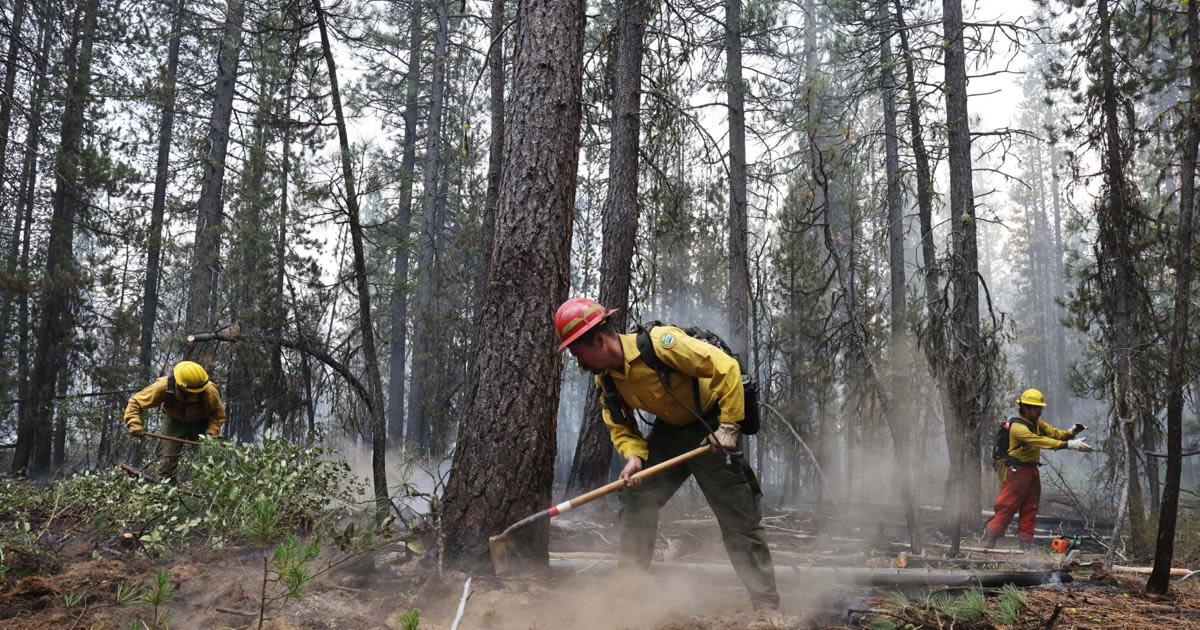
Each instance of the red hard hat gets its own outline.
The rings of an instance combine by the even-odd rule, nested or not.
[[[590,329],[604,321],[608,317],[617,312],[617,309],[606,309],[594,300],[587,298],[571,298],[562,304],[558,309],[555,315],[555,324],[560,340],[558,351],[560,352]]]

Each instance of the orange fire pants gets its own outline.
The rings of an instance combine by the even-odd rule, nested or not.
[[[1040,476],[1037,466],[1008,466],[1007,476],[994,503],[994,515],[986,526],[987,532],[997,538],[1002,537],[1014,515],[1019,513],[1018,528],[1018,539],[1028,542],[1033,540],[1037,513],[1040,500]]]

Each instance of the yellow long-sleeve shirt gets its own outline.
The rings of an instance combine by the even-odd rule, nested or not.
[[[1012,419],[1010,423],[1008,456],[1014,458],[1020,462],[1030,464],[1036,464],[1040,462],[1040,454],[1042,449],[1060,449],[1066,447],[1066,441],[1072,438],[1071,433],[1057,428],[1040,419],[1037,424],[1037,432],[1031,430],[1024,420]]]
[[[203,391],[197,394],[185,393],[185,399],[169,406],[164,405],[168,398],[167,387],[167,377],[161,377],[139,392],[130,397],[123,418],[127,425],[134,421],[142,422],[141,416],[143,411],[155,407],[162,407],[163,413],[178,421],[189,422],[207,421],[206,434],[217,436],[226,420],[226,414],[217,387],[211,381],[207,383]],[[181,392],[182,387],[177,386]]]
[[[676,371],[671,374],[670,385],[674,398],[664,389],[656,372],[642,360],[635,334],[619,334],[624,356],[624,365],[619,369],[606,369],[626,405],[654,414],[655,421],[680,426],[698,422],[693,411],[702,414],[716,405],[720,408],[719,422],[740,422],[744,417],[744,396],[739,365],[736,360],[711,344],[692,338],[676,326],[659,326],[651,329],[649,333],[659,359]],[[637,456],[644,460],[648,457],[648,446],[639,429],[616,422],[605,406],[601,404],[603,420],[609,430],[613,446],[624,457]],[[698,380],[701,408],[696,411],[692,380]],[[604,390],[603,378],[596,376],[597,386]]]

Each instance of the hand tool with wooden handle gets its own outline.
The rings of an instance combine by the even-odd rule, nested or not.
[[[490,537],[488,541],[491,556],[496,574],[501,574],[507,571],[509,553],[508,538],[512,532],[532,523],[553,517],[623,489],[627,486],[624,480],[617,480],[527,517],[511,525],[498,535]],[[631,478],[641,480],[650,477],[666,469],[671,468],[703,454],[713,452],[710,446],[704,445],[636,473]]]
[[[180,438],[152,432],[146,431],[143,435],[156,438],[163,440],[175,442],[183,444],[196,445],[200,444],[197,441]]]

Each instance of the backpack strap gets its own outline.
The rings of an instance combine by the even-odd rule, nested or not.
[[[1028,420],[1020,416],[1013,416],[1008,419],[1009,424],[1015,422],[1021,424],[1027,428],[1036,435],[1040,436],[1040,426],[1029,422]]]
[[[162,406],[167,409],[174,409],[178,404],[178,399],[176,396],[176,382],[173,373],[167,375],[167,383],[166,394]]]
[[[612,376],[605,372],[601,376],[603,387],[599,393],[603,404],[614,422],[633,428],[637,427],[636,423],[629,413],[621,395],[617,389]]]
[[[636,337],[636,344],[643,362],[654,370],[658,376],[663,386],[667,391],[671,391],[670,374],[676,370],[664,362],[657,354],[650,333],[651,327],[663,325],[659,322],[652,322],[647,325],[639,326]],[[705,415],[701,402],[699,379],[692,377],[692,388],[696,414]]]

